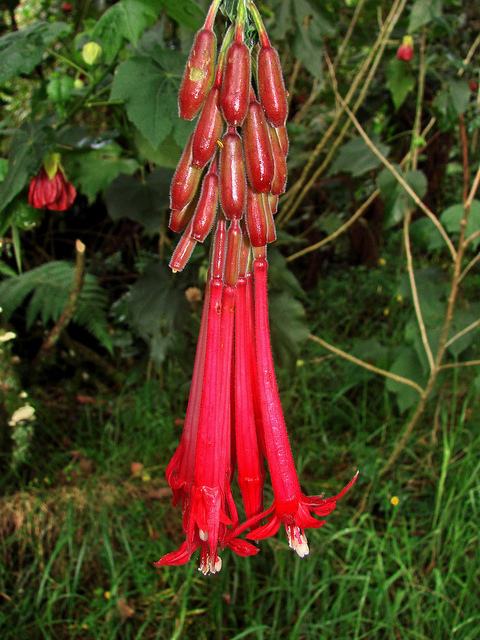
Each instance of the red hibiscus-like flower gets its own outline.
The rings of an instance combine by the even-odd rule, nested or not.
[[[56,211],[64,211],[69,209],[72,205],[76,197],[76,189],[66,178],[60,163],[58,154],[53,154],[53,161],[51,158],[47,159],[37,175],[32,178],[29,186],[28,201],[31,206],[38,209],[43,209],[45,208]]]
[[[407,62],[411,61],[413,57],[414,53],[413,43],[413,39],[410,35],[403,36],[402,44],[398,47],[396,55],[397,59]]]

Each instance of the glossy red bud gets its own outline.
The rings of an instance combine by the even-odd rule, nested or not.
[[[275,215],[276,214],[278,210],[279,196],[273,195],[275,194],[270,193],[268,196],[270,208],[273,215]]]
[[[269,198],[267,194],[262,194],[262,205],[265,218],[266,222],[267,231],[266,242],[268,244],[275,242],[277,238],[276,233],[276,228],[274,220],[272,211],[270,205]]]
[[[247,46],[242,42],[235,41],[230,46],[227,52],[220,94],[220,104],[223,115],[228,124],[232,126],[240,126],[243,122],[246,116],[249,102],[250,82],[251,81],[250,52]]]
[[[237,219],[231,221],[227,234],[227,251],[225,269],[225,281],[227,285],[234,286],[238,280],[240,265],[240,257],[242,246],[242,233],[240,223]]]
[[[227,234],[226,223],[224,219],[219,219],[217,223],[214,237],[211,261],[211,277],[217,279],[223,279],[227,246]]]
[[[287,129],[285,125],[284,126],[276,128],[276,132],[280,142],[280,145],[285,156],[287,156],[289,151],[289,141]]]
[[[239,135],[232,126],[222,139],[222,146],[220,154],[220,201],[224,214],[227,219],[240,218],[243,216],[246,198],[246,184],[245,169],[242,145],[242,141]]]
[[[182,271],[187,264],[192,254],[196,244],[196,241],[191,236],[191,230],[192,226],[190,222],[177,244],[177,245],[172,255],[169,265],[174,273]]]
[[[216,170],[208,172],[203,181],[200,197],[194,215],[192,227],[192,237],[199,242],[203,242],[210,232],[216,217],[218,202],[218,177]]]
[[[276,196],[278,196],[285,192],[287,179],[287,167],[286,158],[281,147],[279,137],[275,129],[271,127],[269,128],[271,145],[274,162],[274,177],[271,186],[271,193]]]
[[[172,210],[170,214],[169,227],[173,232],[177,233],[181,233],[185,228],[191,219],[195,210],[195,200],[192,200],[188,205],[181,210]]]
[[[261,247],[267,244],[268,231],[267,222],[262,201],[262,194],[256,193],[249,187],[247,191],[246,225],[250,242],[253,247]]]
[[[284,83],[280,59],[277,51],[272,46],[262,46],[259,51],[257,62],[257,77],[259,96],[267,117],[273,126],[280,127],[285,124],[288,112],[287,96]]]
[[[216,36],[212,30],[204,28],[197,32],[185,69],[184,74],[180,88],[178,100],[179,114],[181,118],[188,120],[192,120],[198,112],[205,99],[213,81],[216,51]]]
[[[213,87],[210,91],[197,123],[193,136],[192,147],[192,165],[202,169],[212,158],[217,148],[217,141],[221,138],[223,131],[223,121],[221,113],[218,106],[219,94],[219,88]]]
[[[262,108],[259,102],[254,98],[249,105],[247,116],[242,131],[242,135],[244,146],[246,168],[249,182],[254,191],[262,193],[269,193],[274,174],[274,165],[267,122]]]
[[[239,277],[245,276],[249,267],[250,258],[251,252],[251,245],[245,223],[246,222],[242,221],[242,241],[240,250],[239,271]]]
[[[182,210],[191,202],[196,192],[201,175],[201,170],[191,165],[192,155],[191,156],[193,134],[183,152],[178,164],[171,183],[170,194],[170,208],[173,210]]]

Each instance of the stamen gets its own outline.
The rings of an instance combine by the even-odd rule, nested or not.
[[[289,547],[296,552],[299,557],[302,558],[309,555],[309,548],[307,539],[303,531],[297,526],[290,525],[286,527]]]

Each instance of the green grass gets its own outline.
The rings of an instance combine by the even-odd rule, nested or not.
[[[480,498],[478,483],[480,435],[472,419],[473,396],[458,389],[442,406],[432,444],[432,425],[426,421],[420,442],[406,453],[401,464],[385,482],[377,480],[376,471],[402,425],[379,381],[371,378],[344,392],[339,379],[347,379],[350,365],[328,360],[309,365],[309,358],[319,355],[314,349],[303,353],[304,360],[284,396],[295,449],[306,491],[335,493],[360,465],[362,478],[321,530],[310,532],[311,557],[301,560],[289,551],[284,535],[264,543],[259,556],[242,560],[225,551],[222,573],[205,579],[195,565],[157,570],[150,564],[181,540],[180,514],[170,506],[168,497],[150,499],[151,490],[164,488],[163,471],[179,435],[172,418],[181,415],[186,387],[177,384],[173,365],[164,372],[168,391],[159,392],[157,382],[150,382],[105,404],[100,411],[85,410],[76,426],[69,446],[94,463],[95,471],[82,475],[68,453],[53,446],[50,458],[32,462],[32,470],[41,469],[48,477],[6,496],[1,506],[0,630],[2,639],[184,639],[336,639],[477,639],[480,622],[477,597],[480,573],[478,545]],[[148,476],[143,479],[130,476],[130,462],[141,461]],[[358,509],[369,482],[373,486],[362,513]],[[401,501],[395,508],[389,501],[394,494]],[[135,612],[125,618],[125,603]]]

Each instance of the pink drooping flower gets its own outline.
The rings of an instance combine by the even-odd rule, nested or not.
[[[71,207],[76,197],[76,189],[66,178],[62,167],[61,167],[59,154],[53,154],[48,156],[38,174],[31,179],[29,187],[28,202],[32,207],[39,209],[45,208],[56,211],[65,211]]]
[[[402,44],[398,48],[396,54],[397,59],[407,62],[411,61],[413,57],[414,53],[413,43],[413,39],[410,35],[403,36]]]

